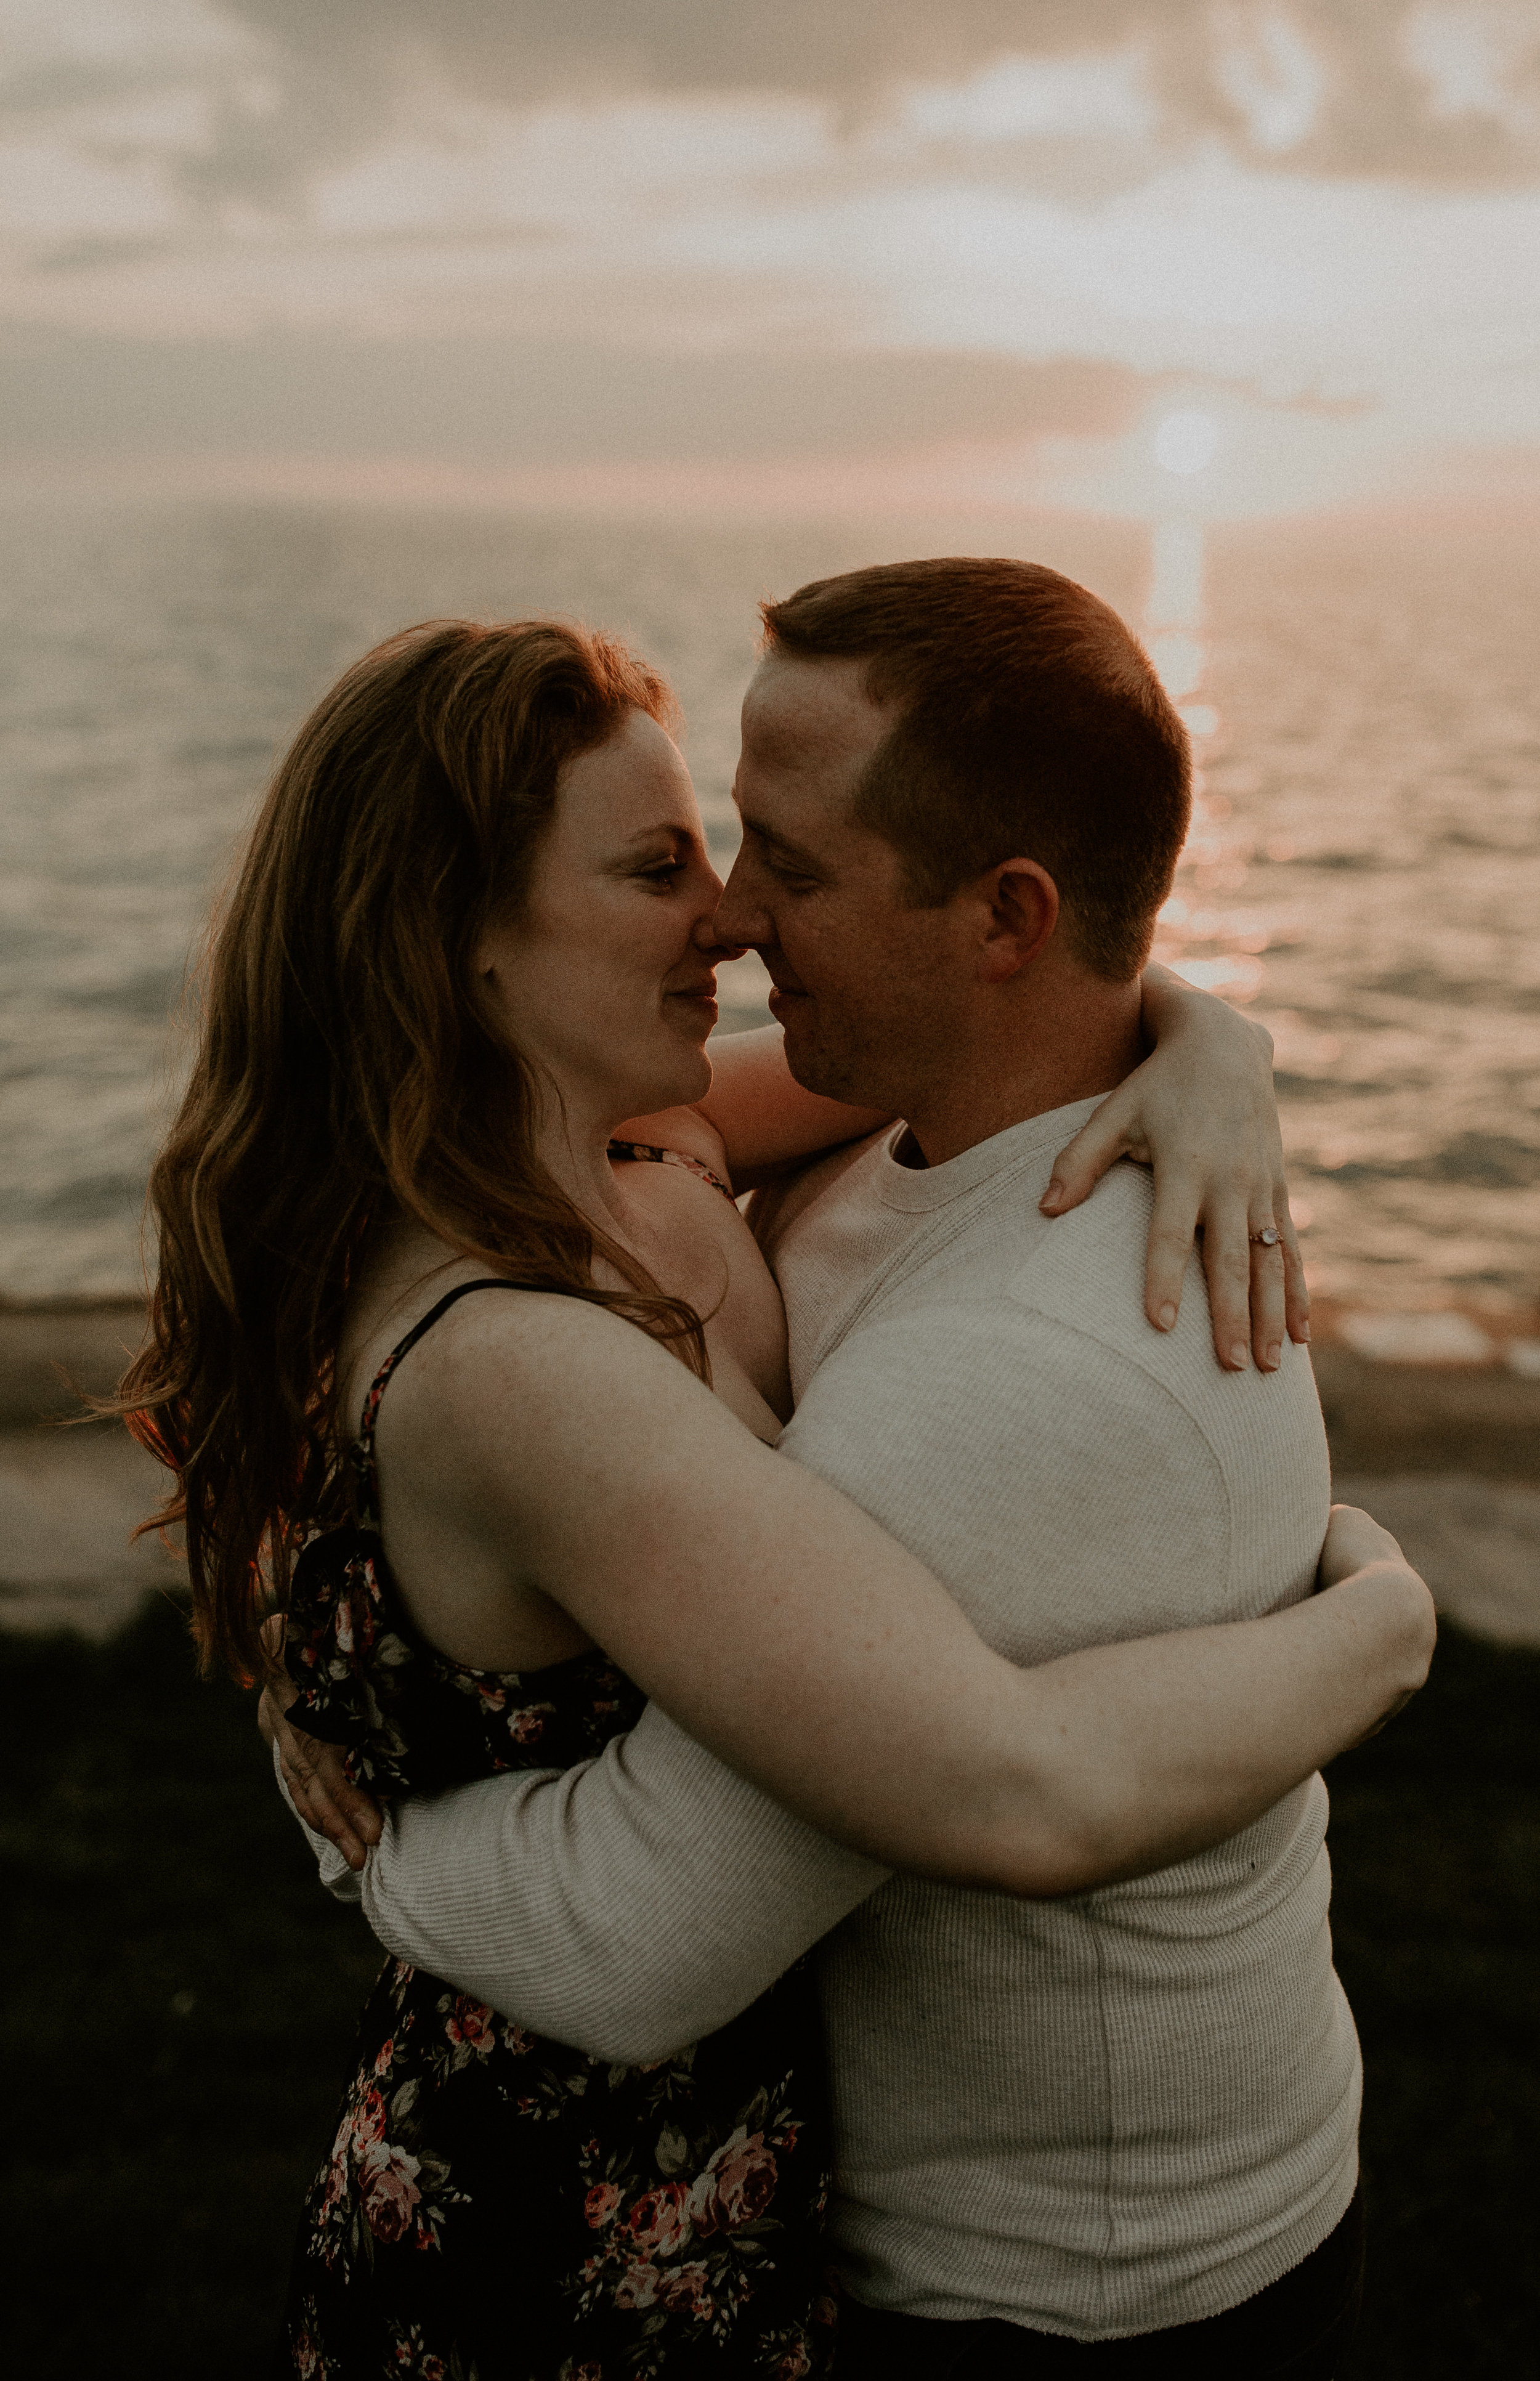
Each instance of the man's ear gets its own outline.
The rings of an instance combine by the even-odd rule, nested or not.
[[[1060,905],[1056,883],[1039,862],[1015,857],[990,869],[977,882],[973,892],[983,918],[977,954],[981,980],[999,983],[1019,973],[1041,954],[1056,930]]]

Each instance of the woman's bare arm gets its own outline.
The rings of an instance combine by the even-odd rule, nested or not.
[[[629,1120],[617,1129],[617,1137],[683,1150],[725,1171],[738,1192],[760,1188],[811,1157],[871,1133],[893,1118],[880,1112],[849,1106],[805,1090],[792,1076],[785,1061],[783,1030],[774,1025],[712,1040],[709,1050],[714,1077],[710,1091],[695,1105]]]
[[[1227,1370],[1243,1368],[1249,1346],[1260,1369],[1277,1369],[1285,1330],[1298,1344],[1309,1340],[1309,1299],[1289,1197],[1272,1073],[1273,1044],[1265,1030],[1212,995],[1197,991],[1162,967],[1151,966],[1143,976],[1143,1022],[1155,1049],[1115,1091],[1057,1158],[1044,1210],[1057,1216],[1081,1203],[1111,1165],[1125,1154],[1154,1167],[1155,1195],[1146,1268],[1146,1313],[1155,1328],[1169,1329],[1178,1318],[1186,1262],[1200,1229],[1216,1355]],[[1270,1248],[1253,1236],[1270,1226],[1278,1235]]]
[[[996,1747],[986,1731],[962,1755],[954,1798],[928,1811],[926,1769],[904,1757],[906,1791],[897,1795],[868,1779],[867,1810],[853,1813],[828,1779],[791,1795],[763,1764],[738,1759],[733,1765],[819,1826],[876,1860],[951,1881],[1040,1898],[1083,1891],[1161,1868],[1240,1831],[1304,1777],[1385,1724],[1424,1680],[1434,1636],[1431,1598],[1402,1560],[1384,1558],[1349,1572],[1310,1601],[1264,1619],[1094,1648],[1013,1676],[1017,1690],[996,1719],[1007,1740]],[[284,1714],[296,1691],[287,1681],[264,1692],[261,1722],[299,1815],[360,1871],[381,1833],[379,1808],[344,1775],[341,1751],[291,1726]]]
[[[785,1062],[783,1030],[775,1026],[713,1039],[708,1051],[714,1071],[711,1089],[696,1105],[698,1111],[721,1135],[735,1186],[739,1191],[756,1188],[810,1156],[866,1136],[893,1119],[886,1114],[826,1099],[798,1083]]]
[[[986,1647],[936,1579],[837,1491],[761,1445],[675,1360],[619,1320],[569,1300],[523,1298],[516,1325],[467,1303],[464,1328],[432,1334],[385,1410],[397,1490],[475,1520],[488,1545],[519,1548],[527,1585],[556,1600],[689,1734],[803,1819],[866,1854],[915,1872],[1030,1895],[1057,1894],[1164,1864],[1248,1824],[1315,1767],[1368,1731],[1423,1680],[1432,1648],[1432,1606],[1422,1582],[1388,1556],[1341,1586],[1272,1618],[1081,1652],[1036,1669],[1020,1669]]]
[[[1151,966],[1143,978],[1144,1024],[1153,1046],[1150,1056],[1107,1099],[1057,1157],[1044,1210],[1057,1216],[1080,1204],[1112,1164],[1124,1154],[1153,1166],[1156,1194],[1146,1267],[1145,1311],[1155,1328],[1171,1328],[1179,1310],[1186,1261],[1200,1231],[1217,1358],[1228,1370],[1244,1366],[1249,1349],[1260,1369],[1276,1370],[1284,1336],[1309,1340],[1309,1298],[1289,1200],[1272,1073],[1273,1044],[1265,1030],[1214,995],[1198,991],[1162,967]],[[726,1173],[737,1191],[764,1187],[811,1157],[865,1136],[892,1119],[806,1093],[786,1068],[782,1031],[772,1027],[712,1042],[713,1087],[698,1105],[628,1121],[619,1136],[680,1149]],[[1270,1225],[1279,1237],[1271,1248],[1252,1236]]]

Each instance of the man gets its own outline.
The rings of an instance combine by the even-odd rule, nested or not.
[[[816,584],[765,612],[769,648],[747,696],[737,794],[745,833],[717,927],[765,957],[793,1072],[810,1088],[908,1119],[767,1198],[761,1226],[787,1300],[796,1412],[781,1446],[850,1495],[939,1574],[988,1641],[1021,1663],[1156,1630],[1251,1617],[1309,1593],[1328,1508],[1326,1448],[1307,1359],[1291,1346],[1216,1367],[1198,1296],[1163,1335],[1143,1322],[1139,1292],[1150,1191],[1140,1172],[1118,1166],[1084,1207],[1051,1225],[1037,1210],[1053,1154],[1140,1056],[1138,977],[1187,827],[1186,739],[1138,646],[1107,607],[1052,572],[1006,561],[896,565]],[[829,1928],[820,1954],[840,2170],[828,2230],[848,2289],[840,2375],[1034,2375],[1095,2354],[1096,2369],[1330,2376],[1356,2308],[1358,2045],[1330,1960],[1325,1789],[1315,1778],[1229,1843],[1156,1875],[1053,1904],[1020,1902],[873,1872],[789,1823],[768,1866],[749,1789],[731,1797],[653,1715],[570,1793],[499,1779],[405,1812],[372,1864],[368,1912],[389,1948],[538,2028],[615,2057],[653,2057],[723,2021]]]

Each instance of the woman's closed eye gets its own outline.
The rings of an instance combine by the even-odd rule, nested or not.
[[[674,889],[685,871],[686,862],[678,857],[655,862],[638,872],[641,880],[666,891]]]

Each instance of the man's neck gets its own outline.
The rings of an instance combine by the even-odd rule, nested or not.
[[[1109,1092],[1141,1063],[1144,1053],[1140,1020],[1140,986],[1101,986],[1094,998],[1003,1021],[1007,1030],[984,1031],[971,1045],[955,1053],[951,1065],[934,1081],[917,1082],[902,1110],[914,1142],[927,1166],[938,1166],[1030,1118]]]

